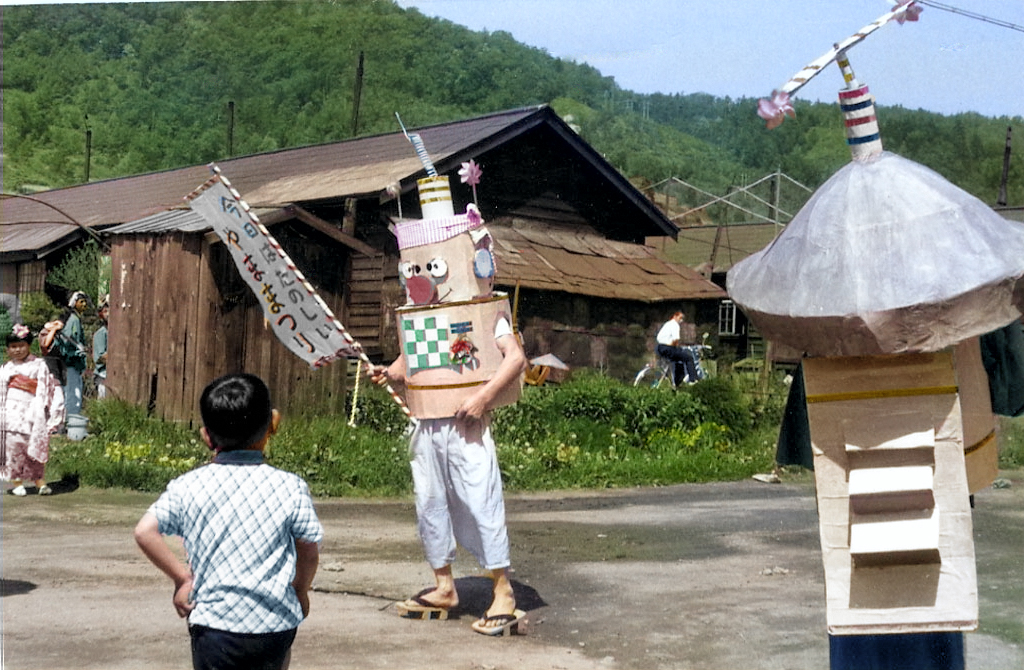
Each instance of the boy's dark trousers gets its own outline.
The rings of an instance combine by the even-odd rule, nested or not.
[[[193,666],[195,670],[281,670],[296,634],[296,629],[274,633],[252,634],[234,633],[197,625],[189,625]]]

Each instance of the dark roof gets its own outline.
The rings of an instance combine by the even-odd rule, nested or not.
[[[725,291],[690,268],[667,260],[659,252],[647,246],[608,239],[587,226],[560,226],[514,218],[510,225],[492,225],[488,227],[495,241],[494,248],[498,273],[495,283],[505,286],[513,286],[517,283],[526,288],[651,303],[672,300],[719,299],[726,297]]]
[[[415,189],[415,180],[426,174],[405,136],[398,132],[341,142],[285,150],[217,161],[223,172],[250,205],[268,207],[320,201],[334,201],[352,197],[377,197],[390,183],[399,182],[403,191]],[[606,212],[612,228],[620,227],[617,237],[641,239],[645,236],[674,235],[677,227],[545,105],[506,111],[466,120],[414,129],[419,133],[439,173],[455,171],[462,162],[500,148],[516,139],[525,138],[530,149],[540,146],[560,148],[573,163],[570,171],[601,182],[602,201],[593,204],[595,211]],[[102,181],[38,193],[34,197],[50,207],[22,198],[4,200],[1,222],[46,227],[72,219],[83,226],[101,228],[134,221],[157,213],[184,206],[183,198],[211,176],[207,165],[197,166]],[[22,250],[31,238],[8,241],[6,231],[0,250],[7,252]],[[59,217],[51,208],[57,208],[68,217]]]
[[[670,300],[718,299],[726,297],[725,291],[690,268],[667,259],[652,247],[607,239],[585,224],[563,225],[515,217],[487,224],[495,241],[494,248],[498,268],[497,284],[504,286],[520,285],[525,288],[560,291],[581,295],[652,303]],[[158,234],[172,232],[200,233],[212,230],[212,226],[200,215],[189,209],[168,211],[108,229],[110,235],[135,234]],[[261,217],[280,210],[253,210]]]

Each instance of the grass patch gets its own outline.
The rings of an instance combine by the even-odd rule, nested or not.
[[[741,383],[721,376],[681,390],[636,388],[596,373],[583,373],[561,386],[526,387],[518,404],[496,410],[492,427],[507,490],[581,489],[740,479],[772,468],[777,418],[786,394],[781,384],[767,404],[744,390]],[[392,496],[410,493],[407,425],[403,414],[382,389],[371,387],[361,391],[354,428],[344,416],[285,416],[279,433],[271,440],[268,463],[303,476],[316,496]],[[208,461],[210,454],[194,429],[148,417],[144,410],[113,399],[91,401],[87,407],[90,437],[78,443],[55,437],[51,458],[51,474],[76,474],[83,485],[160,492],[169,480]]]
[[[1024,415],[1017,417],[999,417],[1000,427],[999,456],[999,467],[1003,469],[1012,469],[1024,467]]]

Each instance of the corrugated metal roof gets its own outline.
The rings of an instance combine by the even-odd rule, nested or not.
[[[76,239],[85,233],[74,224],[52,222],[46,223],[9,223],[4,219],[0,224],[0,254],[25,254],[33,256],[37,253]]]
[[[497,283],[506,286],[513,286],[518,282],[522,287],[650,303],[673,300],[716,299],[726,297],[725,291],[685,265],[669,261],[653,248],[621,242],[609,242],[593,229],[583,226],[554,226],[548,223],[528,221],[519,218],[506,222],[492,222],[488,227],[495,240],[494,248],[498,270]]]
[[[151,215],[138,220],[113,227],[106,230],[106,234],[137,234],[173,232],[200,232],[213,229],[205,218],[190,209],[175,209]]]
[[[173,232],[202,232],[212,230],[211,226],[206,219],[189,208],[183,208],[162,212],[131,222],[109,228],[104,231],[107,235],[150,234]],[[253,213],[259,218],[263,217],[270,213],[280,211],[276,208],[253,208]]]

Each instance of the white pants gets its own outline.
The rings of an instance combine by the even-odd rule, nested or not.
[[[488,425],[481,423],[469,424],[476,427],[464,433],[453,418],[420,420],[412,437],[412,471],[415,493],[419,532],[427,560],[433,569],[439,569],[454,562],[457,542],[474,555],[484,569],[491,570],[508,567],[510,562],[501,477],[494,444]]]

